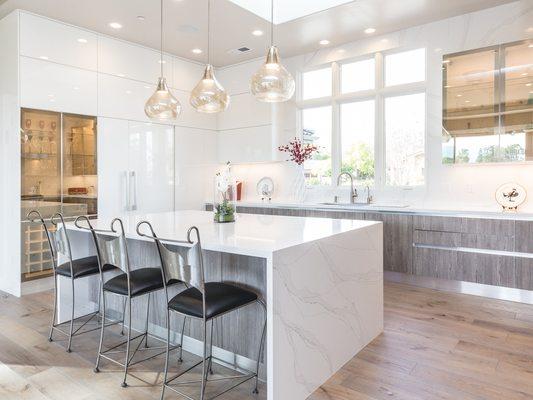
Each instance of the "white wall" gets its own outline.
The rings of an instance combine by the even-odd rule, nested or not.
[[[335,61],[339,61],[377,52],[397,49],[427,47],[427,90],[428,106],[427,111],[426,170],[426,186],[419,190],[400,190],[374,193],[378,202],[402,202],[430,208],[453,208],[464,209],[491,208],[498,209],[494,200],[494,190],[505,182],[516,181],[525,186],[532,198],[522,207],[523,211],[533,212],[533,163],[484,165],[442,165],[441,159],[442,78],[441,61],[444,54],[526,39],[533,37],[533,3],[529,0],[522,0],[505,5],[412,28],[381,36],[377,36],[300,56],[284,59],[284,64],[296,77],[299,71]],[[265,175],[273,177],[278,188],[275,199],[283,201],[292,199],[288,189],[293,178],[290,167],[284,163],[236,165],[233,170],[245,183],[246,200],[256,200],[255,187],[258,180]],[[219,72],[219,79],[223,85],[234,85],[230,78],[246,81],[257,68],[257,61],[224,68]],[[306,197],[306,201],[331,200],[335,190],[309,189]],[[347,196],[346,191],[340,191],[341,195]],[[298,128],[293,124],[295,135]],[[293,102],[286,107],[294,107]]]
[[[13,168],[12,159],[20,160],[20,137],[19,133],[20,121],[20,116],[18,100],[18,35],[16,34],[18,25],[18,13],[12,13],[0,21],[0,53],[3,57],[0,66],[0,191],[0,290],[19,296],[21,291],[20,280],[20,251],[12,251],[13,247],[18,248],[20,233],[20,168]]]

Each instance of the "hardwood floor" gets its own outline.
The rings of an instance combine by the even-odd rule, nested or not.
[[[533,306],[466,295],[454,294],[399,284],[385,283],[385,332],[376,339],[311,396],[309,400],[377,400],[388,399],[431,400],[435,399],[474,400],[533,399]],[[27,296],[20,299],[5,295],[0,298],[0,399],[76,400],[159,399],[160,393],[159,381],[163,358],[133,368],[134,377],[129,378],[130,388],[120,388],[122,374],[120,368],[108,363],[103,364],[102,373],[94,374],[92,370],[98,336],[95,332],[76,339],[71,355],[64,352],[63,341],[49,343],[46,339],[51,309],[51,293],[41,293]],[[258,399],[251,394],[252,384],[249,382],[221,397],[221,399]],[[265,389],[263,385],[259,399],[265,399]],[[169,392],[166,399],[178,398]],[[120,340],[118,333],[110,339]],[[216,373],[224,372],[219,367]]]

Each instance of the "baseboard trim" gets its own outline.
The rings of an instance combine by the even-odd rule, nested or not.
[[[384,276],[385,281],[405,284],[438,290],[477,296],[501,300],[511,301],[533,305],[533,291],[469,282],[450,280],[440,278],[426,277],[397,272],[385,271]]]

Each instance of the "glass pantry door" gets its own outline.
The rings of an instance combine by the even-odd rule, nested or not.
[[[55,213],[61,211],[61,114],[52,112],[27,109],[22,109],[21,114],[21,230],[22,238],[21,242],[22,280],[25,281],[49,275],[52,267],[52,262],[45,233],[40,224],[33,224],[28,221],[27,215],[30,210],[38,210],[44,218],[49,218]]]

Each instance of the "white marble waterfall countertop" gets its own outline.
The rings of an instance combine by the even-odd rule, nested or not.
[[[146,214],[129,213],[118,216],[123,220],[126,237],[134,239],[149,240],[138,236],[136,226],[139,221],[146,220],[152,224],[157,235],[162,238],[180,240],[184,240],[188,229],[192,226],[198,227],[201,237],[201,241],[203,249],[250,256],[269,257],[276,251],[367,227],[379,223],[370,221],[301,217],[244,214],[238,214],[236,222],[230,223],[217,223],[213,221],[213,213],[207,211],[185,210],[173,212]],[[95,228],[104,229],[109,229],[112,218],[99,217],[91,222]],[[77,230],[73,223],[67,223],[67,228]]]

